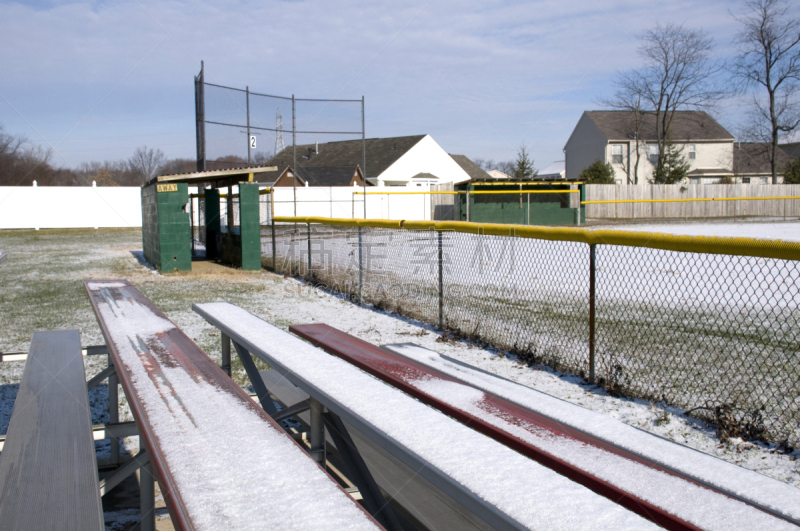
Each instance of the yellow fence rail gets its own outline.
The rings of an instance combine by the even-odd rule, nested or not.
[[[469,195],[484,194],[552,194],[575,193],[580,193],[580,190],[517,190],[493,191],[469,191]],[[415,191],[411,192],[366,192],[366,195],[448,195],[467,194],[467,191]],[[364,191],[354,191],[352,195],[365,195]]]
[[[318,217],[274,217],[275,223],[298,223],[343,226],[443,231],[536,239],[540,240],[581,242],[589,245],[600,244],[659,249],[680,252],[746,256],[787,260],[800,261],[800,242],[733,237],[689,236],[642,232],[607,230],[595,230],[564,227],[549,227],[449,221],[424,221],[402,220],[330,218]]]
[[[742,197],[720,198],[698,198],[676,199],[653,199],[631,200],[606,200],[584,201],[581,202],[582,205],[591,204],[611,204],[634,203],[658,203],[681,202],[702,202],[725,201],[738,201],[761,200],[793,200],[800,199],[800,196],[776,196],[774,197]]]

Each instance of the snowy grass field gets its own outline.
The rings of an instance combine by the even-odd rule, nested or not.
[[[800,442],[800,403],[794,390],[800,377],[799,268],[796,262],[751,257],[678,253],[655,249],[597,245],[596,374],[603,386],[623,393],[698,409],[694,414],[723,419],[732,432],[747,431],[795,446]],[[448,330],[518,354],[525,359],[586,377],[589,372],[589,248],[586,244],[444,232],[442,236],[443,321]],[[362,230],[363,298],[374,306],[431,324],[439,323],[438,235],[430,231],[371,229]],[[311,276],[313,284],[351,295],[359,295],[359,236],[355,228],[316,226],[311,231]],[[800,223],[737,223],[630,225],[597,227],[673,234],[800,238]],[[277,270],[306,278],[309,256],[306,226],[283,225],[276,228]],[[262,249],[265,265],[272,266],[272,244],[268,235]]]
[[[588,385],[583,378],[524,363],[501,350],[479,347],[476,343],[442,335],[430,326],[395,313],[356,306],[346,298],[295,279],[267,272],[247,273],[233,270],[227,273],[159,275],[144,265],[141,256],[141,234],[139,230],[44,231],[0,231],[0,249],[8,252],[8,260],[0,266],[0,351],[26,351],[34,331],[48,329],[79,329],[84,346],[104,342],[81,281],[88,278],[125,278],[135,285],[217,362],[220,358],[218,333],[190,309],[193,302],[229,301],[284,329],[293,324],[323,322],[376,344],[412,342],[582,406],[761,473],[800,488],[800,451],[787,453],[774,445],[747,441],[734,437],[721,444],[713,427],[683,414],[681,410],[663,404],[612,396],[599,387]],[[0,434],[6,431],[24,362],[0,363]],[[104,422],[108,390],[101,385],[91,394],[94,422]],[[105,358],[86,357],[87,378],[106,367]],[[248,384],[243,368],[234,361],[234,377],[242,386]],[[791,229],[800,233],[800,224],[794,223]],[[131,418],[129,412],[123,413],[123,420]],[[108,450],[99,445],[100,454]],[[128,441],[132,450],[136,441]],[[434,309],[421,308],[425,313]]]

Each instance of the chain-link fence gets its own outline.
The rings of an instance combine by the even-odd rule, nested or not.
[[[525,360],[592,379],[609,391],[666,403],[693,411],[694,416],[716,423],[724,435],[766,439],[792,446],[800,445],[800,295],[800,261],[789,259],[659,249],[657,240],[649,247],[597,243],[588,245],[563,229],[564,237],[548,236],[544,239],[435,230],[412,230],[399,228],[296,223],[279,223],[263,228],[263,262],[277,271],[309,279],[313,283],[373,304],[519,355]],[[790,253],[800,256],[800,245]]]
[[[321,141],[350,140],[365,137],[364,99],[327,99],[274,95],[251,91],[249,87],[241,88],[225,86],[206,80],[205,68],[201,66],[201,70],[195,78],[196,134],[198,171],[213,170],[264,164],[287,147],[311,145]],[[366,164],[364,159],[361,164],[363,172]],[[301,152],[296,157],[302,157],[305,153]]]

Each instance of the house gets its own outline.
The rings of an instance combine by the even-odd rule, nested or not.
[[[463,155],[454,155],[450,155],[469,176],[472,181],[483,181],[491,178],[490,174],[485,171],[467,157]]]
[[[488,174],[491,179],[503,179],[507,180],[511,178],[509,175],[499,170],[495,169],[489,171]]]
[[[615,171],[615,178],[618,184],[644,184],[650,182],[658,156],[655,112],[641,112],[637,121],[635,113],[628,111],[585,111],[565,145],[565,177],[569,180],[577,180],[582,170],[597,160],[611,163]],[[701,111],[676,111],[671,128],[672,142],[681,152],[690,165],[689,182],[699,184],[717,182],[720,178],[732,175],[734,137],[709,115]]]
[[[298,170],[296,171],[290,166],[284,167],[276,180],[269,185],[272,187],[313,186],[363,186],[363,177],[359,166],[351,167],[303,167],[298,165]]]
[[[364,171],[364,147],[366,152],[366,180],[368,184],[383,186],[414,186],[428,184],[454,183],[468,181],[471,177],[458,161],[437,144],[429,134],[412,136],[331,142],[287,147],[267,162],[268,166],[277,166],[282,174],[274,186],[292,186],[293,175],[297,177],[297,186],[301,181],[311,186],[343,186],[356,184],[361,185]]]
[[[555,162],[546,167],[540,171],[537,176],[537,179],[546,180],[561,180],[565,179],[565,161],[555,161]]]
[[[770,163],[770,157],[771,143],[737,142],[734,147],[733,162],[734,160],[733,173],[735,182],[746,184],[772,184],[772,167]],[[792,159],[783,146],[779,145],[776,155],[778,181],[782,182],[782,171]]]

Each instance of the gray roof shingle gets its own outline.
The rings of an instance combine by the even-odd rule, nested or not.
[[[710,140],[734,140],[733,136],[708,114],[702,111],[676,111],[671,128],[673,141]],[[593,121],[608,140],[626,140],[633,139],[635,126],[634,114],[629,111],[586,111],[587,116]],[[642,123],[640,128],[639,139],[647,141],[657,141],[656,128],[656,117],[655,112],[642,112]]]
[[[300,145],[296,146],[298,174],[304,178],[303,171],[312,168],[330,168],[330,174],[337,172],[336,168],[349,168],[351,178],[356,166],[362,166],[362,147],[364,140],[354,140],[323,143],[318,144],[319,152],[315,152],[316,144]],[[378,176],[426,136],[424,135],[388,138],[366,139],[366,165],[367,175],[371,177]],[[266,163],[270,166],[276,166],[280,169],[293,166],[293,148],[289,146],[276,155]],[[320,176],[326,172],[320,171]]]
[[[744,142],[734,144],[734,171],[737,175],[758,174],[771,174],[771,165],[769,161],[769,155],[770,143]],[[780,145],[777,151],[777,168],[778,174],[782,174],[785,166],[790,162],[790,156]]]
[[[474,181],[491,179],[491,176],[467,157],[463,155],[457,155],[449,154],[470,177]]]

